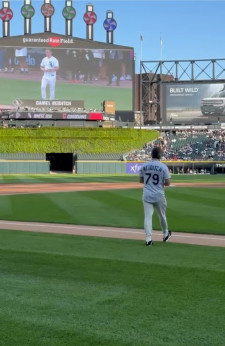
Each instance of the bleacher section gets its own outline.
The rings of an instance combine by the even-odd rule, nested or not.
[[[160,145],[163,149],[163,155],[162,160],[182,160],[186,161],[193,160],[191,161],[200,160],[212,160],[210,161],[219,160],[225,160],[225,130],[215,130],[213,131],[205,131],[201,132],[195,131],[176,131],[176,133],[165,132],[161,133],[160,137],[156,140],[146,144],[144,147],[138,150],[131,152],[124,156],[124,159],[128,161],[145,161],[151,159],[151,151],[154,145]]]

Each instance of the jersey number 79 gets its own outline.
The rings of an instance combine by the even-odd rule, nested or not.
[[[148,184],[150,179],[151,179],[151,180],[154,185],[158,185],[159,181],[159,175],[155,173],[152,175],[152,173],[146,173],[146,177],[147,175],[148,177],[145,184]]]

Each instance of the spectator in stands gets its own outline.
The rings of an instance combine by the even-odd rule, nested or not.
[[[223,160],[225,155],[225,131],[221,129],[222,130],[210,131],[194,131],[196,130],[188,131],[177,131],[175,135],[171,135],[166,132],[161,134],[163,135],[155,141],[151,143],[146,143],[143,148],[135,151],[126,155],[125,158],[126,160],[137,161],[137,160],[142,161],[148,160],[150,156],[151,150],[155,145],[161,145],[163,149],[163,160],[185,160],[183,161],[192,160]]]

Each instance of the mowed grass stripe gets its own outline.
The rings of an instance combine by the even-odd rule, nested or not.
[[[122,240],[64,236],[60,235],[29,234],[25,232],[0,231],[1,267],[1,289],[0,293],[2,304],[0,312],[1,325],[0,323],[1,339],[4,346],[19,345],[92,345],[135,345],[169,345],[177,346],[189,344],[195,345],[197,340],[198,345],[222,345],[224,341],[223,325],[225,321],[223,305],[220,303],[225,299],[224,285],[224,249],[159,243],[151,248],[144,247],[141,242]],[[173,333],[174,326],[179,326]]]
[[[10,175],[0,175],[0,183],[9,184],[13,184],[22,183],[26,184],[41,183],[84,183],[97,182],[102,183],[107,182],[105,183],[112,182],[138,182],[138,177],[135,175],[106,175],[108,174],[102,175],[97,174],[89,175],[84,175],[62,174],[52,175],[48,174],[42,175],[27,175],[14,174]]]
[[[114,226],[131,225],[137,223],[137,217],[142,222],[142,216],[141,193],[139,189],[137,195],[131,190],[117,190],[111,191],[92,191],[64,193],[18,195],[0,196],[0,219],[24,221],[36,221],[79,224]],[[137,207],[140,212],[135,212]]]
[[[196,182],[202,183],[200,182],[211,182],[209,183],[220,182],[225,183],[225,176],[224,174],[212,175],[204,175],[198,174],[200,175],[176,174],[172,174],[171,177],[171,181],[180,182]]]
[[[0,184],[3,183],[7,184],[10,183],[23,183],[27,184],[32,183],[75,183],[106,182],[138,182],[138,175],[119,174],[115,175],[111,174],[88,174],[84,175],[78,174],[59,174],[53,175],[49,174],[41,175],[26,175],[18,174],[6,175],[2,174],[4,175],[0,175]],[[194,183],[198,182],[201,183],[225,183],[225,175],[171,175],[171,185],[175,182]]]
[[[27,253],[28,257],[30,252],[40,254],[48,254],[64,256],[81,257],[91,259],[109,259],[128,262],[155,264],[191,268],[205,269],[215,271],[225,271],[224,262],[224,248],[217,247],[213,247],[211,252],[208,247],[169,243],[156,242],[155,246],[150,251],[143,251],[143,241],[139,240],[129,240],[99,237],[88,237],[54,234],[33,232],[29,233],[25,231],[18,231],[0,230],[0,249],[4,251],[13,251]],[[176,250],[176,256],[171,256],[172,250]],[[205,257],[205,261],[201,260]]]
[[[225,234],[224,211],[225,196],[224,195],[225,189],[217,188],[210,189],[194,188],[176,188],[175,192],[169,189],[167,190],[168,206],[167,212],[168,220],[170,220],[170,225],[172,229],[177,231],[182,230],[193,232],[195,227],[200,233],[209,233],[207,232]]]
[[[91,191],[60,193],[18,195],[0,196],[0,219],[6,220],[46,222],[105,226],[135,228],[143,228],[142,189],[129,189],[127,190]],[[171,188],[166,191],[168,205],[167,214],[170,229],[174,231],[184,231],[198,233],[204,233],[225,234],[224,212],[225,192],[224,188],[217,189],[212,188],[208,189],[186,188]],[[160,229],[159,223],[156,214],[154,214],[153,225],[154,229]]]

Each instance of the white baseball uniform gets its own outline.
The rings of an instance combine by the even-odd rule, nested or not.
[[[140,170],[139,173],[140,178],[143,178],[144,185],[143,192],[144,219],[144,226],[146,237],[146,242],[149,242],[151,240],[152,230],[152,216],[155,208],[157,212],[159,219],[162,231],[164,236],[168,234],[168,228],[166,216],[166,208],[167,204],[164,192],[164,183],[166,179],[170,179],[170,174],[167,166],[158,160],[152,160],[145,163]]]
[[[45,71],[43,77],[42,76],[41,89],[41,93],[42,99],[46,99],[46,88],[48,84],[49,86],[50,95],[49,99],[51,100],[55,98],[55,93],[56,75],[56,71],[52,70],[53,71]],[[48,57],[43,58],[40,66],[43,68],[48,69],[54,69],[58,67],[59,67],[59,63],[57,59],[55,57],[51,56],[51,57],[48,58]]]

